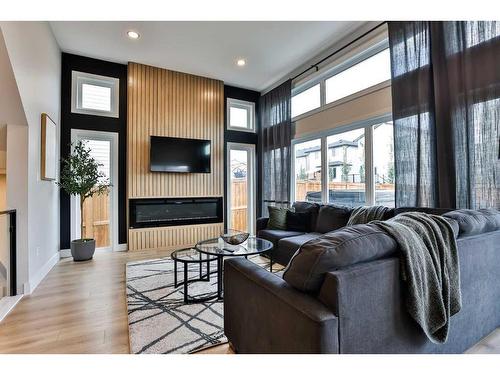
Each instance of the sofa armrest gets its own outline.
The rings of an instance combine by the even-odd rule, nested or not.
[[[338,353],[338,321],[333,312],[315,298],[296,290],[290,286],[280,277],[265,270],[252,262],[242,258],[234,258],[225,260],[224,277],[224,324],[225,334],[237,352],[246,353]]]
[[[428,347],[430,343],[422,332],[406,311],[404,300],[403,287],[399,274],[400,266],[398,257],[392,257],[370,262],[357,264],[352,266],[327,273],[319,293],[318,298],[335,313],[339,320],[339,351],[343,354],[355,354],[420,353],[431,352]]]
[[[267,226],[269,219],[268,217],[260,217],[262,218],[257,218],[256,225],[256,233],[260,232],[259,231],[267,228]]]

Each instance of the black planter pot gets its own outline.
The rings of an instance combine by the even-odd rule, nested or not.
[[[74,261],[84,261],[92,259],[95,252],[95,239],[79,239],[71,241],[71,253]]]

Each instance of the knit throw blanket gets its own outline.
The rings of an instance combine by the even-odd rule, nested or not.
[[[352,212],[349,219],[346,225],[349,226],[359,224],[365,224],[371,221],[376,220],[382,220],[384,216],[388,209],[387,207],[383,206],[363,206],[355,208]]]
[[[412,318],[419,324],[423,331],[433,343],[445,343],[448,336],[450,317],[461,310],[461,300],[459,262],[455,237],[451,226],[445,219],[439,216],[416,212],[402,213],[387,221],[378,221],[374,223],[392,236],[399,245],[401,260],[402,277],[407,287],[406,303],[407,309]]]

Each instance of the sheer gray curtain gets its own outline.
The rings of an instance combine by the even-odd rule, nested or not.
[[[500,89],[500,22],[389,22],[389,36],[391,56],[393,111],[395,138],[396,206],[424,206],[458,208],[500,207],[500,162],[499,157]]]
[[[263,214],[267,214],[267,206],[288,207],[290,200],[290,181],[291,147],[292,130],[291,123],[291,81],[289,80],[261,97],[260,101],[261,121],[261,127],[260,148],[262,164],[261,168],[262,172],[262,180],[263,188],[262,192],[263,202]]]

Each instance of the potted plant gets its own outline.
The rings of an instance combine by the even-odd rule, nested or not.
[[[86,148],[84,142],[80,141],[72,145],[72,151],[68,158],[61,159],[62,167],[59,183],[57,182],[58,186],[70,195],[79,196],[80,204],[80,218],[81,238],[71,242],[71,253],[75,261],[91,260],[95,251],[95,239],[84,238],[84,230],[83,209],[85,200],[95,195],[100,195],[108,192],[110,187],[109,181],[99,169],[100,164],[91,156],[90,150]]]

